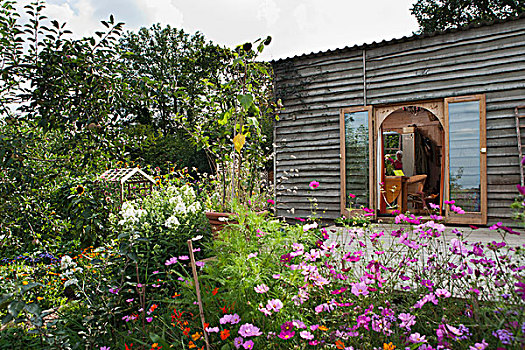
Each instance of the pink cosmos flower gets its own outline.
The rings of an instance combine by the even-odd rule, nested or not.
[[[351,198],[356,198],[356,195],[350,193],[347,195]]]
[[[283,305],[283,303],[278,299],[271,299],[273,300],[269,300],[266,306],[266,309],[269,311],[278,312],[282,309]]]
[[[181,260],[189,260],[189,257],[186,255],[182,255],[184,256],[179,256],[178,259]]]
[[[409,313],[400,313],[398,316],[398,318],[401,322],[400,327],[403,328],[410,330],[410,327],[416,323],[416,319],[415,321],[416,316]]]
[[[485,350],[488,346],[488,342],[487,344],[484,338],[481,343],[476,343],[472,346],[469,347],[469,350]]]
[[[146,317],[146,321],[149,323],[151,323],[153,319],[153,317]]]
[[[269,291],[269,287],[267,285],[263,284],[259,285],[256,285],[258,286],[254,287],[255,292],[261,294],[265,293]]]
[[[311,333],[307,331],[303,331],[299,333],[301,338],[308,340],[312,340],[314,337],[315,336]]]
[[[436,296],[446,298],[448,298],[452,295],[451,294],[448,290],[442,289],[437,289],[435,292]]]
[[[208,333],[218,333],[220,329],[218,328],[220,327],[207,327],[206,330]]]
[[[272,205],[276,204],[275,203],[275,201],[271,199],[268,199],[267,202],[268,203]]]
[[[315,181],[311,181],[309,185],[310,188],[313,189],[317,189],[319,186],[319,182]]]
[[[253,349],[254,343],[252,340],[247,340],[249,341],[244,342],[244,344],[242,344],[243,348],[246,349]]]
[[[455,200],[451,200],[449,201],[444,201],[445,204],[455,204]]]
[[[259,328],[249,323],[247,323],[240,326],[238,333],[244,338],[254,336],[259,336],[263,333],[261,333]]]
[[[366,283],[362,282],[358,283],[354,283],[351,290],[352,293],[357,296],[362,295],[368,295],[369,293]]]
[[[226,324],[231,322],[232,316],[231,314],[227,314],[225,315],[219,320],[220,324]]]
[[[167,260],[166,261],[164,264],[164,265],[169,266],[175,264],[176,264],[178,259],[175,256]]]
[[[257,257],[258,253],[250,253],[247,257],[247,259],[249,259]]]
[[[410,335],[408,340],[413,343],[423,343],[427,342],[424,335],[422,336],[419,332],[418,334],[417,332]]]
[[[439,210],[440,206],[433,203],[428,203],[431,209],[438,210]]]
[[[243,339],[242,337],[238,337],[234,339],[234,345],[238,350],[243,344]]]
[[[451,204],[450,209],[453,211],[458,214],[465,214],[465,212],[461,207],[453,205],[452,206]]]
[[[281,275],[279,274],[274,274],[273,273],[272,278],[276,279],[280,279]]]

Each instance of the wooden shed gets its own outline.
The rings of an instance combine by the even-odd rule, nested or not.
[[[273,61],[276,93],[285,107],[275,127],[275,167],[277,215],[288,217],[303,217],[311,214],[311,198],[315,196],[319,215],[327,219],[334,219],[347,212],[348,208],[372,207],[377,215],[387,216],[397,209],[420,213],[430,202],[443,208],[442,213],[450,223],[484,224],[497,221],[510,222],[512,217],[510,206],[518,195],[516,186],[521,180],[515,112],[517,107],[525,106],[525,15],[511,19],[428,34],[304,55]],[[462,215],[455,214],[444,202],[453,200],[467,212]],[[317,180],[321,185],[315,192],[307,188],[311,180]],[[397,152],[402,150],[402,159],[396,159]]]

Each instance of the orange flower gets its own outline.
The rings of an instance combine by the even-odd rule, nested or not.
[[[338,340],[335,343],[337,349],[344,349],[345,347],[344,343],[342,341]]]
[[[397,347],[391,342],[387,344],[385,342],[383,345],[383,349],[386,350],[393,350]]]
[[[218,289],[220,288],[216,287],[212,292],[212,296],[213,294],[214,296],[218,293]]]
[[[230,335],[230,331],[226,329],[227,330],[223,330],[220,332],[220,336],[222,340],[223,340],[227,339]]]
[[[204,323],[204,330],[205,330],[209,327],[209,323]]]
[[[192,335],[193,342],[194,341],[195,341],[201,338],[202,334],[201,332],[196,332],[196,333]]]
[[[184,335],[189,336],[189,335],[191,329],[189,328],[185,328],[183,332]]]
[[[150,350],[159,350],[163,347],[158,344],[159,343],[154,343],[153,345],[152,343],[152,346]]]
[[[150,308],[149,311],[152,312],[159,306],[157,304],[153,304]]]
[[[177,293],[173,293],[175,294],[171,297],[174,298],[175,298],[181,295],[182,294]]]
[[[196,345],[191,341],[190,340],[188,347],[190,348],[188,349],[196,348]]]
[[[319,326],[318,329],[322,331],[328,331],[328,328],[324,326]]]

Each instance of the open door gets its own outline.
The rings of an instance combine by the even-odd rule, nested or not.
[[[486,162],[486,106],[485,95],[470,96],[449,98],[445,98],[445,141],[446,149],[445,188],[445,201],[455,200],[455,205],[464,209],[465,214],[457,214],[446,205],[446,219],[447,223],[471,224],[487,224],[487,185]]]
[[[341,207],[341,215],[349,215],[349,211],[366,208],[374,209],[374,195],[371,189],[373,188],[374,162],[373,152],[374,148],[373,143],[372,110],[371,106],[343,108],[340,113],[340,154],[341,195],[340,199]]]

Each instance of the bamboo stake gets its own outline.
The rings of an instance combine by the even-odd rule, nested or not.
[[[193,250],[192,241],[191,239],[187,241],[188,246],[193,276],[195,284],[196,292],[198,301],[200,317],[201,319],[206,346],[207,350],[211,349],[209,348],[209,342],[207,334],[205,327],[205,320],[201,296],[200,289],[195,261]]]

